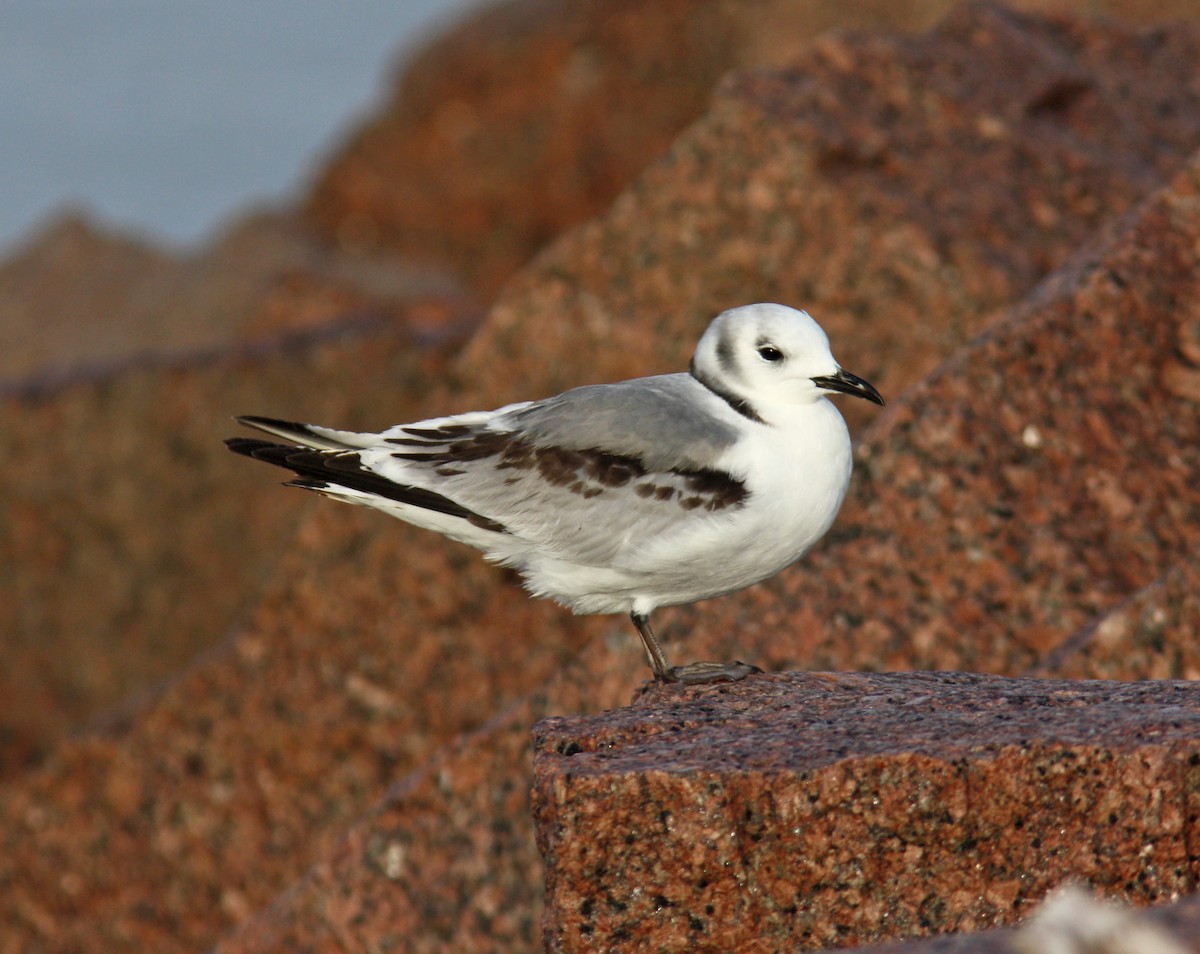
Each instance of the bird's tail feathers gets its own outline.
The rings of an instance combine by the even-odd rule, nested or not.
[[[237,423],[312,449],[330,451],[359,450],[370,446],[378,441],[377,435],[348,431],[254,415],[235,416]]]
[[[504,526],[428,488],[398,483],[376,473],[364,465],[357,449],[332,450],[284,445],[255,438],[233,438],[225,440],[227,447],[235,453],[292,470],[296,476],[288,485],[329,493],[334,496],[346,496],[340,491],[349,490],[366,502],[373,498],[392,501],[452,517],[462,518],[475,527],[497,533],[507,533]]]

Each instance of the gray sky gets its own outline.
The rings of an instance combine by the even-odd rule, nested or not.
[[[292,193],[383,92],[398,55],[482,0],[115,0],[0,0],[0,254],[57,208],[81,204],[108,224],[178,244],[196,243],[250,200],[275,201]]]

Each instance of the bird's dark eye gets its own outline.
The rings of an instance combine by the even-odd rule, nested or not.
[[[783,360],[783,353],[778,349],[772,346],[765,345],[759,347],[757,351],[759,355],[763,360],[774,363]]]

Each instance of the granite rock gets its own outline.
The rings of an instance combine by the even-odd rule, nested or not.
[[[782,64],[804,56],[812,39],[830,28],[924,29],[953,9],[953,0],[862,0],[858,2],[775,0],[743,5],[684,0],[645,4],[630,0],[604,0],[579,5],[533,0],[500,3],[461,23],[407,64],[392,83],[388,99],[321,171],[303,212],[322,235],[347,250],[420,257],[451,269],[486,296],[562,232],[600,212],[705,111],[716,82],[730,69]],[[1115,14],[1134,23],[1196,16],[1191,0],[1080,0],[1067,4],[1032,0],[1019,6]],[[1121,86],[1116,82],[1104,92],[1111,97]]]
[[[631,0],[604,0],[583,5],[520,0],[496,4],[463,22],[406,64],[384,105],[326,165],[314,183],[303,213],[323,236],[345,249],[423,258],[451,268],[482,294],[492,293],[541,247],[568,228],[602,211],[625,186],[667,149],[680,130],[703,112],[715,83],[731,66],[780,61],[796,53],[815,33],[840,23],[919,24],[949,7],[949,0],[845,5],[772,0],[749,7],[683,0],[646,4]]]
[[[1198,220],[1194,165],[1143,206],[1136,203],[1196,147],[1195,27],[1139,31],[969,7],[928,37],[830,36],[791,68],[745,70],[725,81],[709,112],[603,216],[555,245],[510,285],[473,346],[434,385],[386,346],[311,350],[275,398],[246,384],[237,410],[319,418],[362,427],[503,402],[587,381],[679,368],[711,311],[728,302],[794,295],[832,329],[840,357],[862,375],[879,373],[896,409],[863,435],[861,466],[839,530],[795,572],[734,598],[664,614],[668,639],[687,630],[687,657],[739,655],[773,667],[886,668],[961,666],[1016,673],[1032,667],[1194,550],[1196,500],[1192,336]],[[526,596],[472,554],[381,518],[326,505],[303,512],[274,569],[258,550],[225,571],[261,592],[232,635],[142,706],[60,745],[39,769],[0,786],[0,948],[189,950],[221,942],[222,949],[530,949],[537,935],[542,875],[527,811],[530,724],[548,714],[618,707],[645,666],[624,620],[578,620]],[[88,406],[108,389],[162,404],[177,427],[199,406],[215,421],[206,384],[176,407],[167,399],[181,369],[172,366],[155,388],[105,378],[75,410],[84,434]],[[298,505],[246,463],[228,457],[209,491],[245,480],[243,522],[268,498],[282,515]],[[1075,260],[969,349],[959,347],[1074,253]],[[286,327],[314,298],[300,281],[265,327]],[[356,396],[318,407],[321,375],[353,380]],[[230,359],[249,377],[264,373],[252,354]],[[219,547],[223,555],[249,548],[245,532]],[[929,382],[898,392],[954,351]],[[156,438],[169,428],[154,416],[142,419]],[[138,434],[115,418],[104,433]],[[61,423],[49,404],[40,432]]]
[[[106,231],[79,213],[66,214],[47,225],[0,265],[0,455],[21,465],[5,468],[0,479],[0,629],[6,664],[0,676],[0,774],[36,762],[53,741],[106,708],[144,692],[221,638],[249,602],[293,524],[294,508],[263,484],[237,478],[226,485],[227,459],[219,442],[231,414],[252,405],[319,417],[370,409],[373,388],[397,401],[402,382],[459,342],[479,320],[479,307],[446,274],[392,260],[385,266],[328,248],[292,214],[266,211],[245,215],[202,249],[186,254],[161,251],[136,238]],[[358,392],[345,389],[357,364]],[[226,559],[231,549],[244,555],[241,566]]]
[[[1196,427],[1197,417],[1152,372],[1175,353],[1172,342],[1195,297],[1195,249],[1200,246],[1199,164],[1194,164],[1145,204],[1104,244],[1071,263],[992,332],[959,352],[931,381],[907,392],[887,419],[863,436],[861,468],[848,509],[849,526],[786,578],[693,610],[675,611],[689,626],[689,657],[733,655],[768,662],[821,658],[835,668],[937,666],[945,660],[1015,672],[1054,648],[1086,620],[1119,604],[1122,597],[1192,550],[1196,442],[1178,428]],[[498,792],[512,792],[512,780],[525,772],[523,738],[531,718],[616,705],[644,665],[634,641],[615,625],[542,689],[514,707],[355,827],[345,849],[316,867],[297,889],[227,940],[224,951],[264,951],[308,940],[329,945],[351,929],[377,939],[395,922],[409,929],[428,911],[440,912],[417,944],[486,947],[489,941],[520,947],[513,906],[523,883],[535,910],[537,860],[519,835],[526,823],[476,790],[481,773]],[[1130,489],[1148,509],[1141,519],[1116,525],[1103,510],[1093,515],[1071,494],[1097,470],[1111,470],[1115,488],[1133,479],[1168,483]],[[996,528],[1011,528],[1015,502],[988,492],[983,482],[997,478],[1019,487],[1019,468],[1000,466],[987,455],[1017,454],[1041,472],[1028,482],[1033,517],[992,562],[984,559]],[[1127,424],[1124,438],[1178,462],[1164,469],[1124,467],[1118,445],[1095,459],[1096,414]],[[412,809],[420,821],[403,833],[404,871],[437,870],[438,878],[390,881],[380,873],[379,847],[398,840],[397,821]],[[1168,869],[1139,897],[1141,881],[1105,883],[1145,901],[1194,887],[1187,865],[1180,875]],[[983,928],[1019,895],[1019,885],[997,879],[997,894],[955,926]],[[1121,817],[1158,782],[1130,761],[1131,785],[1113,795]],[[1009,801],[990,806],[1000,816],[1020,801],[1005,785],[1017,763],[1003,763],[977,792],[994,783]],[[971,850],[999,872],[1006,863],[998,835]],[[1080,355],[1097,377],[1086,383],[1082,369],[1063,375],[1054,355]],[[1106,749],[1098,722],[1093,753],[1099,764],[1126,764]],[[1042,535],[1069,543],[1051,549],[1054,569],[1019,562],[1044,559]],[[1009,410],[1019,400],[1054,418],[1054,427]],[[1103,546],[1121,547],[1109,559],[1099,543],[1070,544],[1069,532],[1102,535]],[[503,846],[479,856],[480,833],[503,831]],[[1108,878],[1101,847],[1081,874]],[[1071,843],[1047,840],[1070,864],[1083,864]],[[860,593],[871,595],[872,622],[850,609]],[[989,440],[988,421],[1012,434],[1008,440]],[[505,905],[476,903],[500,889]],[[897,890],[896,905],[922,906]],[[1164,850],[1179,851],[1178,839],[1159,839]],[[909,758],[905,769],[917,774],[924,763]],[[866,850],[851,839],[845,852]],[[1102,412],[1086,413],[1096,397]],[[944,618],[943,631],[926,628]],[[929,448],[942,448],[930,465]],[[1141,329],[1154,331],[1137,344]]]
[[[752,300],[780,301],[809,309],[827,330],[840,361],[893,397],[928,373],[1096,234],[1170,176],[1200,144],[1200,87],[1177,79],[1191,74],[1200,50],[1200,30],[1190,24],[1146,29],[1026,15],[989,4],[960,6],[933,30],[915,35],[829,33],[788,68],[753,68],[728,75],[706,113],[600,217],[565,235],[509,284],[464,357],[488,390],[498,390],[510,362],[552,371],[542,385],[550,392],[579,383],[576,369],[558,356],[581,353],[591,356],[588,381],[685,367],[695,340],[716,311]],[[873,416],[873,409],[846,407],[854,430]],[[647,337],[663,345],[647,369]]]
[[[721,689],[653,686],[630,708],[597,716],[547,719],[534,730],[534,815],[547,868],[546,950],[771,950],[844,946],[893,937],[975,929],[1019,918],[1053,886],[1073,878],[1141,903],[1180,896],[1197,885],[1193,792],[1200,780],[1200,686],[1187,682],[1122,683],[1028,680],[957,674],[782,674],[758,676]]]
[[[1199,679],[1200,672],[1200,553],[1193,551],[1164,574],[1107,613],[1091,621],[1058,646],[1030,671],[1035,674],[1084,679],[1104,678],[1143,679]]]
[[[936,497],[945,487],[919,491],[924,450],[923,421],[947,440],[945,455],[954,455],[954,439],[964,448],[964,475],[993,474],[997,468],[974,465],[969,437],[985,418],[964,395],[980,385],[980,402],[994,398],[974,372],[991,368],[992,377],[1008,370],[1024,383],[1039,354],[1052,366],[1054,353],[1088,336],[1079,314],[1159,329],[1142,351],[1100,336],[1118,354],[1129,357],[1129,380],[1153,378],[1137,368],[1173,358],[1172,336],[1186,315],[1196,279],[1192,259],[1200,230],[1194,198],[1200,167],[1193,166],[1148,202],[1104,246],[1073,263],[989,335],[961,351],[928,386],[920,386],[893,416],[865,436],[866,474],[860,474],[851,513],[862,507],[855,525],[808,559],[818,569],[794,572],[795,581],[772,584],[683,613],[691,624],[689,655],[739,654],[752,659],[801,658],[818,650],[836,666],[903,665],[923,653],[978,657],[977,636],[994,612],[1000,630],[1005,620],[992,602],[1000,592],[994,567],[978,577],[982,587],[951,587],[954,630],[942,643],[920,642],[917,629],[880,664],[877,647],[858,646],[880,630],[847,617],[851,594],[888,594],[878,580],[892,577],[910,553],[936,547],[938,535],[968,552],[990,523],[957,519],[971,495]],[[279,941],[332,943],[352,928],[363,937],[382,937],[401,910],[401,924],[420,923],[420,912],[439,912],[412,947],[454,943],[461,948],[484,947],[498,916],[475,901],[499,885],[510,905],[525,885],[530,908],[535,908],[538,862],[520,835],[526,822],[482,801],[475,781],[484,775],[498,791],[511,791],[511,775],[523,773],[524,731],[535,716],[614,706],[643,665],[633,640],[614,628],[610,637],[590,643],[574,664],[447,757],[453,768],[443,775],[440,761],[415,790],[396,791],[377,815],[362,820],[344,850],[321,865],[280,904],[240,928],[223,949],[264,953]],[[1093,593],[1112,589],[1104,584],[1052,592],[1049,604],[1063,614],[1044,646],[1024,642],[1026,620],[1017,618],[996,642],[1007,653],[994,664],[1023,666],[1072,632],[1074,621],[1097,611]],[[380,872],[378,848],[397,838],[395,819],[420,806],[429,811],[431,794],[442,780],[440,808],[404,834],[404,872],[437,864],[437,879],[404,878],[392,884]],[[1146,522],[1147,576],[1189,549],[1165,520]],[[886,619],[918,618],[926,600],[937,594],[914,569],[909,590],[888,595]],[[1159,779],[1130,761],[1130,786],[1117,792],[1118,816],[1139,802]],[[1036,484],[1043,507],[1069,514],[1080,508],[1066,497],[1069,481],[1055,475]],[[957,922],[961,928],[986,926],[994,913],[1017,898],[1019,888],[1010,883],[985,905]],[[1163,868],[1141,901],[1194,888],[1193,875]],[[1166,439],[1180,422],[1196,420],[1184,403],[1167,413],[1145,414],[1167,430],[1146,432],[1154,439]],[[1004,786],[1016,763],[1004,763],[988,781],[1013,797],[991,808],[1014,811],[1021,795]],[[1039,432],[1068,446],[1081,439],[1091,449],[1090,431],[1065,426]],[[942,574],[977,565],[954,551],[930,559]],[[1018,415],[1009,444],[1025,455],[1037,441]],[[1092,297],[1097,280],[1121,289],[1130,300],[1101,304]],[[1054,389],[1030,390],[1030,401],[1044,398],[1053,414],[1072,379]],[[1056,574],[1026,575],[1028,589],[1017,605],[1037,605],[1043,578]],[[505,832],[504,844],[484,857],[474,853],[487,832]],[[1126,382],[1105,389],[1103,376],[1093,388],[1114,391],[1136,404],[1146,395]],[[1099,764],[1125,764],[1107,751],[1098,725],[1093,754]],[[1172,505],[1189,505],[1191,481],[1161,494]],[[1074,845],[1052,839],[1046,846],[1083,865]],[[1106,878],[1101,846],[1083,873]],[[514,944],[512,907],[504,910],[503,944]],[[1085,547],[1093,563],[1062,569],[1086,579],[1085,567],[1104,568]],[[1105,882],[1136,897],[1145,880],[1129,883]],[[1178,312],[1154,306],[1152,321],[1143,310],[1149,302],[1170,300]],[[972,850],[1001,852],[1006,842],[998,832],[989,844]],[[1110,525],[1099,517],[1084,521],[1087,532]],[[1180,852],[1176,839],[1158,839],[1163,851]],[[904,764],[915,775],[921,767],[911,758]],[[1196,523],[1182,518],[1178,534]],[[1109,593],[1108,606],[1116,605],[1121,595]],[[989,865],[1003,866],[1004,858],[989,857]],[[1072,301],[1091,302],[1076,313]],[[1165,393],[1153,401],[1182,400]],[[919,907],[917,898],[895,903]],[[976,885],[980,872],[966,871]],[[1037,900],[1036,889],[1020,898]],[[1050,539],[1063,532],[1055,523]],[[1087,364],[1103,371],[1103,361]]]

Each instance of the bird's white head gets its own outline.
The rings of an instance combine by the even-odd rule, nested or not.
[[[831,392],[847,393],[883,405],[883,398],[870,383],[843,370],[832,356],[825,331],[806,312],[778,304],[760,303],[730,309],[715,317],[697,345],[690,372],[712,390],[726,398],[743,402],[750,409],[779,404],[800,405],[812,403]]]

